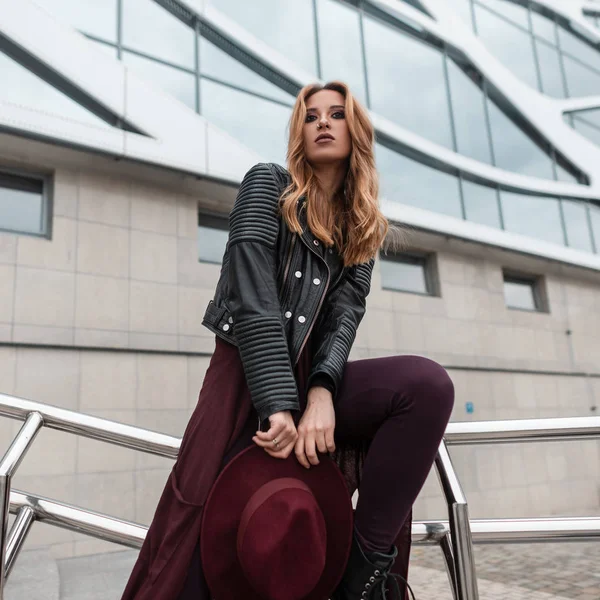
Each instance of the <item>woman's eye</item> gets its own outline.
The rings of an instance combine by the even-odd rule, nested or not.
[[[306,122],[310,122],[314,119],[312,118],[316,118],[316,116],[315,115],[308,115],[306,118]]]
[[[342,118],[342,120],[345,116],[344,112],[342,111],[338,111],[332,115],[335,118]],[[337,115],[339,116],[336,116]]]

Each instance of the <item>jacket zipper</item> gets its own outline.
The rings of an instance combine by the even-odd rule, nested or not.
[[[293,249],[295,244],[297,234],[293,234],[289,245],[288,254],[284,270],[280,292],[280,296],[283,300],[282,294],[285,287],[287,277],[291,263],[293,253]]]
[[[321,295],[321,297],[315,313],[315,318],[313,318],[310,326],[304,338],[294,362],[294,368],[298,361],[304,347],[308,339],[316,321],[316,316],[319,312],[327,292],[329,284],[330,275],[330,271],[329,267],[327,263],[317,252],[313,250],[307,242],[302,238],[304,242],[307,246],[311,252],[318,256],[325,264],[327,271],[327,279],[326,284],[324,287],[324,291]]]

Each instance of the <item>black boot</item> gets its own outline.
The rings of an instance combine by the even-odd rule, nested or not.
[[[371,553],[364,553],[354,532],[350,554],[342,580],[330,600],[392,600],[404,600],[402,589],[395,578],[399,578],[407,586],[414,600],[413,592],[400,575],[390,573],[398,552],[394,545],[389,554],[375,552]],[[390,582],[397,592],[395,596],[390,595]]]

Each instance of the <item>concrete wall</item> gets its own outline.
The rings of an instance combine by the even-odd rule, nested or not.
[[[59,167],[55,177],[53,231],[52,240],[0,233],[0,391],[171,434],[181,436],[194,407],[215,339],[201,324],[202,313],[214,290],[220,267],[197,262],[197,205],[211,200],[171,181],[168,185],[103,170]],[[377,264],[366,314],[350,359],[401,353],[423,354],[447,366],[458,390],[453,420],[469,420],[590,415],[600,401],[600,275],[419,232],[411,233],[411,246],[436,252],[441,298],[382,290]],[[599,512],[600,443],[594,442],[454,447],[451,452],[469,499],[473,516],[520,516]],[[16,474],[14,487],[148,525],[173,462],[44,429]],[[545,275],[550,314],[508,310],[503,303],[502,274],[503,266]],[[56,557],[121,548],[36,523],[26,546],[50,545]],[[415,506],[416,518],[445,517],[445,510],[433,472]],[[4,451],[21,424],[0,417],[0,451]],[[474,413],[466,414],[466,401],[474,402]]]

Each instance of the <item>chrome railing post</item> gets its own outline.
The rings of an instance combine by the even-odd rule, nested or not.
[[[0,600],[3,600],[6,577],[5,566],[6,547],[10,502],[10,492],[12,476],[21,462],[43,424],[43,418],[38,412],[31,412],[0,462]]]
[[[31,507],[25,506],[20,508],[18,512],[8,537],[8,541],[6,546],[5,565],[5,580],[7,580],[10,573],[22,546],[35,520],[36,516],[35,512]]]
[[[468,511],[467,501],[453,466],[444,439],[439,447],[435,462],[441,485],[447,501],[455,569],[456,591],[457,600],[478,600],[479,598]]]

